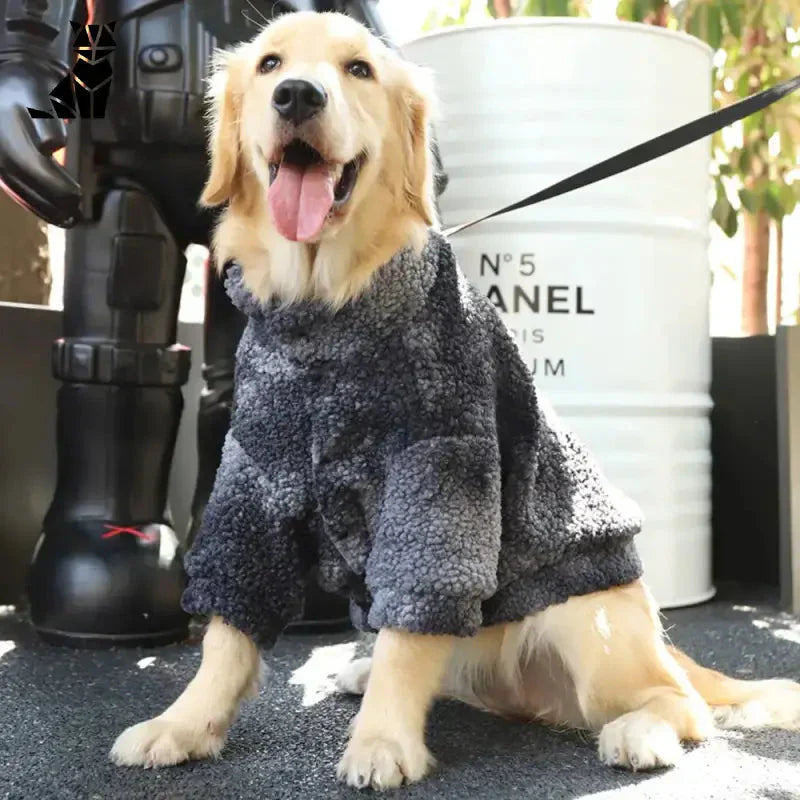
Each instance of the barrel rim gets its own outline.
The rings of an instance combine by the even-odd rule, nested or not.
[[[634,22],[615,20],[608,21],[583,18],[559,17],[516,17],[508,19],[502,19],[480,24],[472,24],[461,26],[450,26],[425,33],[408,40],[400,45],[401,50],[414,43],[442,37],[494,30],[501,30],[508,27],[559,27],[566,26],[620,29],[628,29],[639,33],[666,37],[674,41],[680,41],[695,46],[711,58],[715,51],[707,44],[693,35],[680,31],[676,31],[657,26]]]

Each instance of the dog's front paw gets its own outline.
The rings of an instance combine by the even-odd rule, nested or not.
[[[424,743],[408,741],[379,736],[366,736],[351,739],[339,764],[337,772],[339,779],[349,785],[360,789],[369,787],[380,790],[398,787],[404,782],[410,783],[418,781],[423,778],[434,764],[434,760]]]
[[[599,758],[607,765],[627,768],[634,771],[647,770],[674,765],[683,753],[679,738],[674,728],[666,721],[647,711],[640,710],[625,714],[604,726],[600,732],[599,743]]]
[[[110,759],[119,766],[141,766],[148,768],[174,765],[192,759],[199,759],[218,756],[224,744],[224,736],[219,735],[208,729],[197,728],[175,720],[158,717],[127,728],[116,740],[110,752]]]

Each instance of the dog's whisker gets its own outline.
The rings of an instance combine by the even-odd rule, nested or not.
[[[246,9],[243,9],[241,13],[243,18],[248,22],[255,27],[260,27],[261,23],[257,20],[253,19],[248,13]]]
[[[265,24],[269,24],[270,20],[251,0],[246,0],[248,4],[261,18]],[[274,14],[274,4],[273,6],[273,16]]]

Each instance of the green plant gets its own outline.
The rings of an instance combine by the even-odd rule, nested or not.
[[[733,135],[720,133],[713,137],[715,198],[711,217],[726,234],[733,237],[742,224],[745,242],[741,328],[747,334],[767,333],[767,284],[771,227],[776,230],[778,272],[776,306],[780,318],[781,298],[783,218],[793,211],[800,197],[800,182],[792,178],[800,156],[800,98],[794,95],[744,120]],[[707,42],[717,53],[714,62],[714,106],[721,107],[800,73],[800,49],[798,31],[800,24],[800,0],[683,0],[673,7],[667,0],[620,0],[617,9],[618,18],[683,30]]]
[[[771,228],[776,230],[778,272],[776,306],[780,320],[783,261],[783,221],[800,200],[800,92],[744,120],[731,131],[714,135],[712,142],[714,187],[713,220],[731,238],[742,227],[744,238],[744,255],[741,329],[748,334],[767,333],[767,284]],[[681,0],[674,4],[668,0],[619,0],[616,13],[619,19],[684,31],[706,41],[716,52],[713,71],[713,106],[721,107],[800,73],[800,0]],[[426,22],[425,28],[463,24],[470,13],[490,17],[527,16],[585,16],[589,0],[453,0],[438,4]]]
[[[588,16],[588,0],[449,0],[445,2],[437,2],[428,15],[423,25],[423,30],[430,30],[436,28],[464,24],[471,13],[481,16],[485,16],[487,20],[493,18],[506,18],[514,16]]]
[[[438,2],[430,11],[423,24],[422,28],[426,31],[441,27],[446,27],[464,24],[466,18],[470,11],[472,4],[472,0],[452,0],[448,2]]]

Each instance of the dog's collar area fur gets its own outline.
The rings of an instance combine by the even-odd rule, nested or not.
[[[430,230],[427,242],[420,254],[410,247],[404,248],[378,269],[367,287],[360,295],[335,311],[323,300],[304,300],[286,304],[278,300],[260,301],[246,285],[243,268],[234,260],[228,268],[225,287],[234,305],[246,314],[268,325],[272,331],[289,333],[293,330],[307,330],[312,327],[329,325],[333,322],[351,324],[359,319],[391,318],[399,322],[414,314],[425,301],[436,278],[436,267],[439,250],[445,241],[439,233]]]

